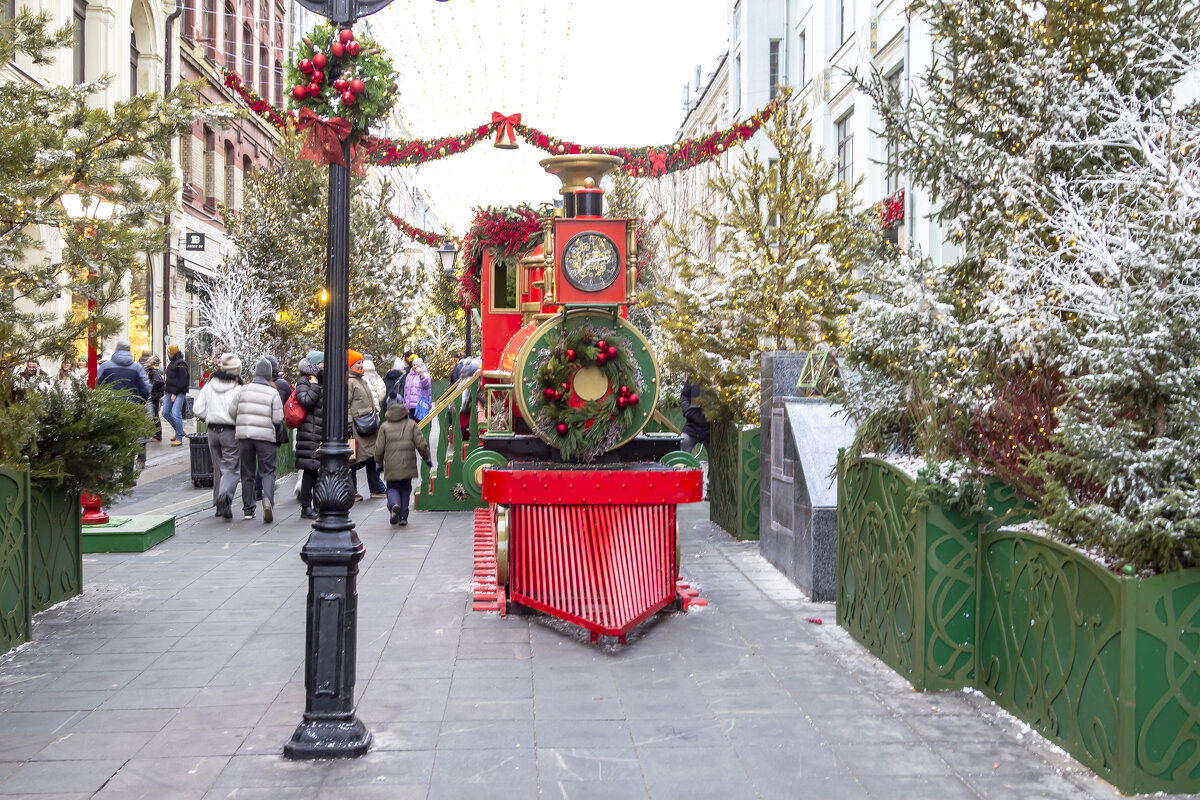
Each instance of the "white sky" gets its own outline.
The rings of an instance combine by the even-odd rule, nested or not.
[[[414,136],[425,138],[461,133],[490,121],[492,112],[521,113],[523,122],[554,136],[587,145],[654,145],[672,142],[682,119],[682,85],[694,80],[695,65],[702,65],[702,83],[727,47],[726,1],[722,0],[397,0],[370,19],[372,27],[401,75],[399,108]],[[545,202],[557,196],[558,180],[542,171],[536,162],[548,155],[518,138],[519,150],[497,150],[486,140],[467,153],[432,162],[418,168],[418,183],[431,194],[438,211],[456,234],[464,234],[474,206]]]

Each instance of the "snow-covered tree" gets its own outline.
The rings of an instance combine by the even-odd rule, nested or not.
[[[764,128],[778,155],[770,164],[751,150],[742,150],[736,163],[709,181],[723,211],[697,211],[695,217],[716,238],[715,258],[705,257],[705,242],[696,243],[683,228],[667,227],[667,253],[679,280],[659,298],[669,311],[659,315],[659,324],[672,341],[665,357],[669,366],[699,374],[710,389],[705,398],[709,418],[755,421],[758,415],[760,354],[762,350],[806,350],[838,347],[844,339],[844,318],[854,306],[856,290],[853,271],[882,254],[884,241],[877,217],[871,211],[855,209],[853,187],[835,181],[836,166],[812,152],[802,126],[803,108],[787,104]]]
[[[195,347],[202,342],[209,344],[209,357],[228,352],[238,355],[244,365],[252,369],[260,357],[270,351],[269,328],[273,315],[268,295],[261,285],[259,277],[245,259],[229,261],[214,277],[202,281],[200,285],[199,313],[201,325],[189,334]]]
[[[274,351],[285,363],[294,364],[305,351],[322,346],[324,335],[324,310],[322,290],[326,281],[327,168],[299,158],[302,136],[288,136],[277,150],[278,165],[255,171],[248,180],[242,209],[223,212],[235,252],[228,263],[243,262],[253,272],[255,285],[267,294]],[[387,214],[391,189],[386,183],[373,187],[361,178],[351,176],[350,346],[381,359],[401,351],[409,333],[406,303],[417,289],[416,268],[403,253],[403,242]]]
[[[860,446],[917,449],[931,459],[960,459],[1008,481],[1040,504],[1043,518],[1064,539],[1102,545],[1119,560],[1166,569],[1195,562],[1197,461],[1194,436],[1197,350],[1188,332],[1200,327],[1195,303],[1197,208],[1186,176],[1195,165],[1195,111],[1173,106],[1171,89],[1196,62],[1200,5],[1196,2],[1109,3],[1101,9],[1077,3],[1000,3],[985,7],[964,0],[920,1],[915,7],[929,19],[941,56],[903,104],[878,76],[864,82],[900,149],[902,171],[935,194],[941,205],[936,214],[962,255],[937,264],[914,252],[870,271],[870,293],[852,319],[848,358],[858,377],[841,397],[859,424]]]

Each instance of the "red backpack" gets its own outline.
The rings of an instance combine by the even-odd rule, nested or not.
[[[306,410],[299,402],[297,398],[296,389],[293,387],[293,391],[284,405],[283,411],[285,424],[290,428],[295,429],[301,426],[305,419],[307,414]]]

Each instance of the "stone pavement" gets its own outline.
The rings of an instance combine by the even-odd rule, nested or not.
[[[299,552],[308,531],[289,492],[283,492],[276,523],[216,520],[206,511],[179,522],[176,536],[147,553],[86,556],[85,595],[37,616],[33,642],[0,659],[0,795],[43,800],[251,798],[709,798],[1118,798],[1118,792],[975,694],[919,694],[835,627],[833,605],[811,603],[758,555],[756,543],[737,543],[707,521],[707,505],[687,506],[682,523],[684,574],[710,603],[686,614],[661,615],[631,634],[627,645],[590,645],[582,630],[544,617],[471,613],[472,514],[415,512],[406,528],[390,527],[381,500],[366,501],[353,514],[366,548],[359,581],[358,714],[375,736],[370,753],[358,760],[300,763],[283,760],[280,748],[300,720],[304,702],[302,645],[307,584]]]

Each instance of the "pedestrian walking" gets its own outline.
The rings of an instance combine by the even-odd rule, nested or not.
[[[161,407],[165,392],[165,380],[159,356],[153,355],[148,359],[145,367],[151,388],[148,405],[150,416],[155,420],[155,433],[151,438],[155,441],[162,442],[162,430]]]
[[[301,472],[300,489],[301,519],[316,519],[318,515],[313,507],[312,494],[320,464],[316,452],[324,437],[323,412],[324,380],[322,351],[312,351],[299,362],[300,377],[295,386],[297,401],[306,413],[303,421],[297,430],[296,441],[296,465]]]
[[[680,408],[685,420],[681,433],[681,449],[690,453],[697,444],[701,444],[707,448],[710,434],[710,426],[703,409],[698,403],[704,387],[697,376],[693,374],[688,376],[683,385],[680,398]]]
[[[412,481],[418,474],[416,457],[418,453],[427,465],[432,466],[428,444],[424,436],[404,405],[397,403],[389,406],[385,413],[385,418],[377,437],[376,450],[383,467],[391,525],[407,526]]]
[[[244,520],[253,520],[256,510],[256,483],[260,485],[264,524],[273,522],[274,491],[278,428],[283,422],[283,406],[278,390],[273,382],[273,370],[271,362],[264,356],[256,365],[253,379],[239,391],[235,409],[235,436],[238,444]]]
[[[166,401],[164,411],[164,415],[174,431],[174,435],[170,442],[172,446],[181,446],[183,438],[183,411],[190,386],[190,370],[179,347],[173,344],[168,347],[169,360],[164,375],[164,397]]]
[[[278,392],[282,403],[286,403],[292,392],[293,388],[291,383],[286,380],[280,362],[273,355],[268,355],[264,357],[271,363],[272,371],[272,381]]]
[[[150,396],[151,388],[149,379],[143,366],[135,362],[131,353],[131,344],[127,341],[123,340],[118,342],[110,359],[101,364],[96,373],[96,385],[107,385],[126,394],[128,398],[144,404]]]
[[[236,410],[238,398],[242,389],[240,377],[241,361],[234,353],[225,353],[220,357],[217,368],[211,374],[196,399],[194,409],[195,415],[207,422],[209,451],[214,470],[213,498],[217,516],[231,520],[233,495],[240,478],[240,460],[236,429]]]
[[[364,360],[360,353],[350,350],[347,355],[349,370],[348,395],[348,410],[350,426],[355,442],[355,451],[352,475],[356,501],[363,499],[358,490],[358,471],[365,469],[367,474],[368,494],[373,497],[386,497],[386,490],[374,459],[376,435],[380,424],[378,406],[370,389],[363,378]]]

